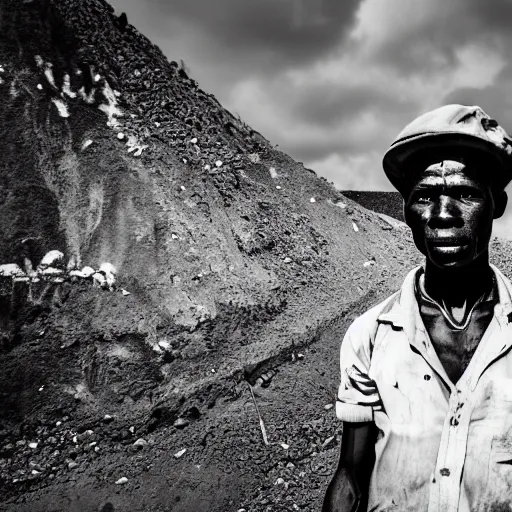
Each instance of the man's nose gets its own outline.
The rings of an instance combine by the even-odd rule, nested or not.
[[[458,227],[462,227],[463,221],[458,208],[452,198],[446,195],[440,195],[437,201],[435,201],[433,209],[431,211],[430,218],[428,221],[428,226],[432,229],[439,228]]]

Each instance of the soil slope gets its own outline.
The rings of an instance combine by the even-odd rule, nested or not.
[[[356,191],[343,191],[343,194],[367,209],[389,216],[403,222],[404,221],[403,210],[403,200],[401,195],[397,192]]]
[[[317,510],[338,454],[340,429],[332,408],[338,377],[337,351],[344,331],[354,317],[396,289],[409,268],[420,261],[406,229],[355,204],[309,170],[279,151],[229,112],[102,0],[1,0],[0,13],[0,265],[8,265],[0,278],[0,485],[4,511],[232,511]],[[495,259],[506,272],[511,269],[510,246],[496,240]],[[46,259],[49,250],[63,256]]]

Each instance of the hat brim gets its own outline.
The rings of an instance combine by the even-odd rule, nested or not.
[[[512,159],[508,157],[493,144],[480,138],[458,132],[444,132],[440,133],[430,132],[403,139],[391,146],[385,155],[383,161],[383,168],[388,178],[395,188],[404,196],[404,187],[406,183],[407,161],[415,154],[426,149],[441,150],[450,147],[472,148],[480,151],[496,165],[492,179],[495,186],[504,189],[510,180],[512,168]]]

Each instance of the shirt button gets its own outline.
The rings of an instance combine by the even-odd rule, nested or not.
[[[450,470],[447,468],[443,468],[441,469],[440,470],[440,474],[443,476],[450,476]]]

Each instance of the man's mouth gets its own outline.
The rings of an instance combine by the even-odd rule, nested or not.
[[[439,247],[458,247],[468,245],[469,241],[466,237],[459,238],[447,237],[441,237],[439,238],[431,238],[427,239],[427,244]]]

